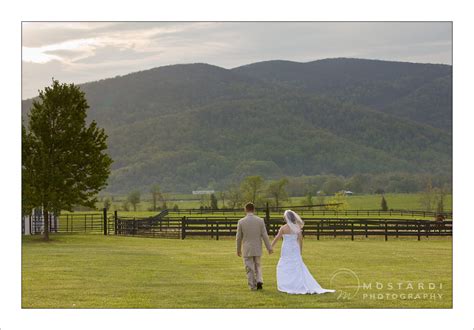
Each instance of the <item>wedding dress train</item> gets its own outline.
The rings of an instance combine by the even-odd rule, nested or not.
[[[283,241],[280,259],[277,266],[277,280],[278,290],[284,292],[291,294],[319,294],[329,292],[335,292],[335,290],[323,289],[313,277],[304,263],[300,251],[300,247],[297,240],[298,236],[297,234],[283,234]]]

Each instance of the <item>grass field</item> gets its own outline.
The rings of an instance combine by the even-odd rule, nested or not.
[[[385,194],[389,209],[400,210],[423,210],[420,203],[421,193],[404,193],[394,194]],[[347,210],[380,210],[381,195],[369,194],[366,195],[361,195],[347,196]],[[109,210],[112,212],[118,210],[121,216],[134,217],[147,217],[158,213],[150,210],[151,202],[145,199],[137,206],[137,210],[124,211],[122,208],[122,202],[117,200],[124,200],[124,196],[115,197],[116,202],[113,202]],[[173,198],[179,197],[184,199],[179,201],[172,201],[168,202],[168,207],[173,207],[174,203],[178,205],[180,209],[191,208],[199,208],[200,204],[199,200],[190,200],[194,195],[172,195]],[[304,197],[293,197],[282,206],[289,205],[304,205],[305,201]],[[452,211],[452,195],[447,195],[445,202],[445,211]],[[398,215],[393,215],[394,218],[400,218],[414,219],[409,216],[405,217]],[[96,213],[99,211],[78,211],[76,213]],[[98,210],[102,210],[103,204],[98,202],[97,206]],[[201,216],[213,216],[213,214],[204,214]],[[63,210],[62,214],[68,214],[69,212]],[[221,201],[219,201],[219,207],[221,207]],[[432,220],[432,218],[426,218],[426,220]],[[222,216],[222,214],[215,214],[218,216]],[[227,216],[234,216],[232,213]],[[362,214],[361,217],[367,217]],[[326,217],[330,217],[328,214]]]
[[[420,203],[421,193],[390,193],[384,195],[388,204],[388,209],[400,210],[398,209],[409,210],[424,210]],[[359,195],[347,196],[347,209],[356,210],[376,210],[380,209],[381,201],[381,195],[375,194],[368,194],[364,195]],[[193,195],[169,195],[170,198],[179,200],[173,201],[168,201],[168,207],[171,208],[176,204],[180,209],[187,208],[199,208],[201,205],[199,200]],[[141,203],[137,207],[137,212],[145,212],[151,208],[152,204],[147,195],[143,195]],[[291,197],[289,201],[283,203],[283,206],[288,205],[306,205],[305,197]],[[127,196],[117,196],[112,203],[111,209],[121,209],[122,202]],[[452,211],[452,195],[447,195],[445,202],[445,211]],[[104,203],[98,203],[97,208],[101,209]],[[218,206],[222,208],[222,203],[219,199]],[[327,201],[331,197],[326,197]],[[317,203],[315,199],[314,203]]]
[[[277,291],[275,270],[280,251],[280,244],[274,254],[263,256],[264,291],[252,292],[248,289],[242,260],[235,255],[234,239],[225,239],[217,241],[204,239],[160,239],[91,235],[71,235],[52,235],[52,241],[45,243],[37,236],[23,237],[22,250],[22,307],[28,308],[302,308],[452,308],[452,242],[450,238],[408,239],[394,239],[387,242],[377,238],[349,240],[328,238],[320,241],[309,238],[305,240],[303,256],[307,266],[323,287],[337,289],[336,293],[321,295],[288,295]]]

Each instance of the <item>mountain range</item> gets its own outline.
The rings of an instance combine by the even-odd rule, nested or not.
[[[447,65],[426,64],[343,58],[336,58],[303,63],[287,61],[266,61],[229,69],[201,63],[165,66],[80,85],[90,105],[88,117],[106,129],[108,136],[109,152],[114,161],[108,188],[108,192],[123,193],[135,189],[147,190],[151,185],[159,183],[164,191],[185,192],[202,188],[222,189],[248,175],[261,175],[268,179],[323,174],[350,176],[359,173],[372,174],[398,172],[411,173],[452,174],[452,67]],[[22,114],[24,118],[31,106],[32,99],[22,101]]]

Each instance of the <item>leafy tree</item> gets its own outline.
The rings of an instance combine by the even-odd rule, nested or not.
[[[111,203],[110,199],[107,196],[105,199],[104,197],[103,203],[103,207],[108,210],[110,209]]]
[[[126,198],[122,203],[122,210],[125,211],[129,211],[129,202]]]
[[[243,196],[246,200],[255,204],[257,204],[257,201],[261,198],[260,194],[262,190],[264,183],[264,179],[260,176],[248,176],[243,180],[241,184],[241,188]]]
[[[161,194],[162,200],[161,198],[162,204],[162,209],[164,210],[168,208],[167,205],[167,203],[168,195],[164,193]]]
[[[42,207],[44,219],[48,219],[50,213],[58,213],[62,210],[72,211],[75,204],[93,208],[97,202],[97,194],[106,186],[112,160],[106,153],[107,146],[106,142],[107,136],[104,130],[98,127],[94,120],[87,126],[86,120],[88,105],[84,93],[75,84],[60,84],[57,80],[53,80],[52,85],[39,92],[39,98],[34,100],[29,116],[28,129],[22,127],[22,184],[24,191],[23,200],[28,207]],[[44,220],[44,240],[49,240],[49,222]]]
[[[353,175],[347,182],[346,181],[345,188],[354,192],[360,193],[364,191],[364,187],[367,185],[368,177],[365,175],[359,174],[355,174],[357,175]]]
[[[380,188],[378,188],[373,192],[376,194],[382,194],[382,196],[385,192],[384,189]]]
[[[305,197],[305,199],[304,204],[307,205],[313,205],[313,196],[311,192],[312,191],[308,191]],[[307,208],[310,209],[312,209],[312,207]]]
[[[128,196],[128,202],[132,205],[135,212],[136,212],[136,208],[140,201],[141,196],[139,191],[132,191]]]
[[[151,196],[152,194],[153,207],[153,211],[156,211],[157,209],[157,201],[159,200],[163,200],[163,197],[161,193],[160,187],[158,184],[154,184],[150,190]]]
[[[437,213],[443,213],[444,211],[444,201],[447,191],[448,190],[444,187],[441,187],[438,191]]]
[[[22,179],[23,177],[22,184],[22,215],[31,215],[33,210],[35,207],[34,199],[31,198],[33,193],[32,188],[29,183],[25,178],[29,175],[28,170],[29,158],[33,151],[31,148],[32,147],[25,128],[22,123]]]
[[[344,183],[340,178],[336,177],[331,177],[325,182],[322,188],[327,194],[331,195],[343,189],[344,185]]]
[[[317,193],[316,204],[320,205],[324,205],[325,203],[325,197],[326,199],[324,192],[322,192],[318,194]]]
[[[200,196],[200,204],[203,208],[207,208],[209,206],[210,198],[209,199],[207,195],[206,195],[202,194],[198,196]]]
[[[288,194],[286,190],[286,186],[288,183],[288,179],[284,178],[280,179],[281,180],[271,182],[268,186],[267,190],[270,197],[274,199],[275,203],[275,206],[278,208],[282,200],[288,200]]]
[[[218,202],[216,196],[213,194],[211,194],[210,197],[210,205],[211,209],[216,210],[218,209]]]
[[[339,211],[348,209],[349,205],[345,194],[341,192],[337,192],[334,196],[328,200],[327,204],[336,204],[338,205],[327,205],[325,209]]]
[[[222,208],[226,208],[225,200],[226,198],[226,192],[224,191],[222,191],[218,193],[218,195],[220,199],[222,202]]]
[[[381,210],[384,211],[388,211],[388,205],[386,200],[384,196],[382,196],[381,205]]]
[[[230,187],[227,193],[228,199],[228,204],[229,208],[234,209],[241,203],[242,203],[242,196],[241,191],[238,186],[233,185],[233,186]]]
[[[421,206],[423,210],[428,211],[432,211],[433,208],[435,203],[436,195],[436,190],[433,188],[431,179],[428,179],[425,188],[420,197],[419,201]]]

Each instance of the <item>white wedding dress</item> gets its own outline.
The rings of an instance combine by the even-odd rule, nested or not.
[[[329,292],[335,292],[335,290],[323,289],[313,277],[307,268],[302,259],[298,242],[298,234],[283,234],[283,241],[280,259],[277,266],[277,282],[278,290],[284,292],[291,294],[319,294]]]

